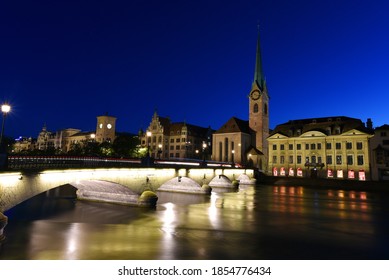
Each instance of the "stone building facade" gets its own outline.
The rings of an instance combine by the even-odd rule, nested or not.
[[[181,159],[185,158],[198,159],[209,159],[212,147],[212,138],[211,138],[213,131],[210,127],[206,128],[182,122],[172,123],[170,118],[159,116],[156,110],[146,131],[140,131],[139,135],[142,147],[148,150],[150,156],[157,159]]]
[[[316,177],[359,180],[367,180],[371,179],[371,175],[369,151],[369,144],[370,140],[373,136],[373,130],[366,127],[364,123],[358,119],[342,116],[331,117],[293,120],[283,124],[277,125],[268,138],[269,146],[269,166],[274,176]]]
[[[379,127],[375,128],[374,133],[374,137],[371,138],[370,147],[371,145],[370,151],[371,157],[372,175],[372,179],[380,181],[383,180],[389,180],[389,125],[386,124]]]
[[[108,142],[113,142],[116,136],[116,118],[108,115],[97,116],[96,131],[87,131],[87,132],[72,128],[64,129],[54,132],[48,131],[45,124],[42,128],[36,140],[29,138],[28,140],[18,141],[14,144],[13,150],[16,154],[25,151],[37,149],[38,150],[42,150],[54,149],[65,153],[71,150],[74,145],[83,144],[90,141],[95,141],[99,143]]]

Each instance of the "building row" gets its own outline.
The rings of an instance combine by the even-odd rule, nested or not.
[[[359,119],[346,116],[332,116],[292,120],[278,125],[273,129],[269,128],[270,99],[262,66],[259,32],[258,32],[253,83],[248,94],[241,98],[248,98],[248,120],[242,120],[232,116],[217,130],[207,127],[203,127],[183,122],[172,122],[169,118],[161,116],[155,111],[146,130],[140,130],[138,134],[140,147],[147,150],[148,155],[154,158],[167,159],[187,158],[228,162],[239,165],[252,167],[274,176],[315,177],[355,180],[389,180],[389,124],[374,128],[370,119],[365,123]],[[36,142],[29,140],[19,141],[15,146],[15,152],[25,149],[37,149],[42,150],[54,148],[67,153],[76,145],[81,145],[91,141],[100,143],[113,141],[116,136],[116,118],[108,115],[97,116],[96,130],[87,132],[83,132],[77,129],[66,129],[54,133],[47,131],[45,125],[39,134]]]
[[[25,138],[21,137],[17,139],[13,147],[12,153],[19,153],[26,151],[38,150],[43,151],[53,149],[62,153],[66,153],[73,149],[78,145],[84,145],[89,142],[98,142],[96,143],[111,142],[117,137],[116,126],[116,117],[110,116],[106,114],[97,117],[96,129],[92,131],[81,131],[80,129],[70,128],[60,130],[53,132],[48,130],[45,124],[36,139],[30,138]]]

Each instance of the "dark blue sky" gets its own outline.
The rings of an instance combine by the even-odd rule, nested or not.
[[[227,1],[186,0],[76,1],[38,1],[16,0],[0,2],[0,102],[9,101],[13,109],[6,121],[5,134],[14,137],[21,135],[36,137],[44,124],[52,131],[67,128],[78,128],[86,131],[95,129],[96,116],[107,113],[117,117],[117,131],[136,132],[147,127],[156,108],[161,116],[170,116],[173,122],[184,121],[193,124],[217,129],[232,116],[248,120],[248,95],[253,81],[258,21],[260,28],[263,67],[271,99],[269,108],[271,128],[290,119],[309,118],[343,115],[363,119],[372,118],[375,127],[389,122],[389,8],[389,1],[333,0],[293,1],[289,0]]]

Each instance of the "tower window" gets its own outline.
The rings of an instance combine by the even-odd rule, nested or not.
[[[267,115],[268,113],[268,107],[266,102],[264,105],[264,115]]]
[[[253,108],[253,112],[256,113],[258,113],[258,104],[256,104],[258,103],[254,104]]]

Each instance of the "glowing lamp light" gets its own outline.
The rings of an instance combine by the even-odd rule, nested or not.
[[[3,104],[1,107],[1,111],[5,114],[9,113],[11,109],[11,106],[7,104]]]

